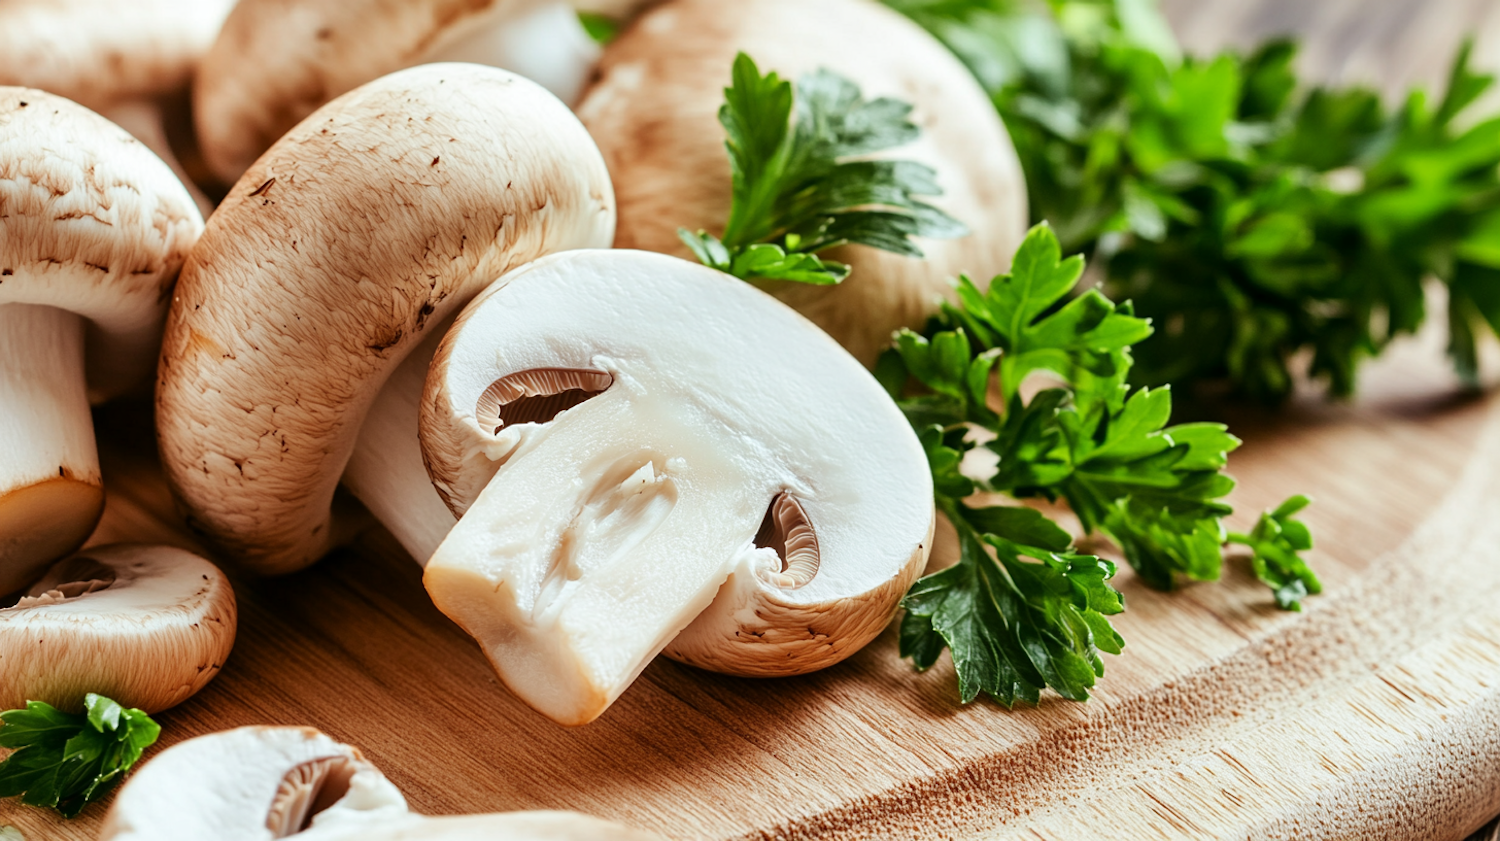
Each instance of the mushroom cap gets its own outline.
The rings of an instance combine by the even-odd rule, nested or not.
[[[116,544],[87,549],[54,564],[15,606],[0,610],[0,663],[5,677],[0,683],[0,709],[20,708],[29,700],[44,701],[66,711],[81,712],[84,696],[92,691],[150,713],[176,706],[216,677],[234,644],[237,610],[231,584],[213,564],[185,550],[164,546]]]
[[[195,117],[206,162],[223,181],[232,182],[269,146],[300,120],[331,99],[385,74],[440,58],[444,50],[477,33],[533,11],[544,0],[240,0],[204,60],[194,88]]]
[[[122,99],[158,95],[187,86],[200,56],[208,49],[234,0],[7,0],[0,4],[0,84],[32,86],[98,109]]]
[[[552,251],[609,244],[615,215],[607,172],[589,135],[561,102],[532,82],[498,69],[470,64],[432,64],[385,76],[328,104],[279,141],[246,173],[216,212],[185,265],[166,327],[157,392],[158,432],[166,474],[189,511],[192,524],[251,569],[265,574],[296,571],[330,549],[329,506],[365,413],[386,378],[431,329],[504,271]]]
[[[186,255],[203,229],[203,220],[190,195],[168,166],[128,133],[93,112],[58,96],[26,88],[0,88],[0,304],[37,304],[69,310],[87,319],[86,362],[90,396],[97,402],[125,391],[150,376],[172,286]]]
[[[1028,216],[1023,173],[997,112],[972,76],[948,50],[906,17],[867,0],[675,0],[650,11],[605,48],[594,82],[578,106],[579,116],[596,138],[611,172],[620,211],[615,245],[691,257],[677,235],[678,228],[722,232],[731,204],[730,170],[717,117],[736,52],[747,51],[764,72],[774,70],[789,80],[824,67],[855,82],[867,98],[890,96],[914,105],[911,119],[923,130],[919,140],[879,155],[933,165],[944,194],[929,201],[968,226],[972,234],[955,240],[918,240],[926,259],[905,257],[858,245],[829,253],[853,267],[849,278],[834,288],[792,283],[765,283],[764,287],[827,331],[868,367],[889,344],[891,333],[901,327],[921,327],[960,272],[984,281],[1004,271],[1025,233]]]
[[[428,563],[424,581],[437,606],[477,639],[506,684],[533,707],[564,724],[583,724],[601,713],[653,657],[714,600],[723,585],[787,605],[811,645],[725,645],[695,662],[732,671],[738,659],[800,660],[818,668],[850,654],[881,630],[926,559],[934,517],[931,479],[923,449],[906,420],[869,372],[813,324],[754,287],[692,262],[643,251],[588,250],[552,255],[512,272],[476,298],[446,335],[432,363],[421,408],[422,449],[435,485],[462,518]],[[769,508],[783,494],[796,500],[805,533],[786,540],[785,563],[770,541],[756,542]],[[812,539],[812,569],[798,571]]]
[[[316,837],[369,838],[376,827],[417,819],[409,814],[404,797],[356,748],[339,743],[315,729],[300,727],[244,727],[186,740],[156,755],[131,777],[114,800],[99,836],[100,841],[263,841],[295,834],[311,819],[314,829],[296,836],[311,841]]]

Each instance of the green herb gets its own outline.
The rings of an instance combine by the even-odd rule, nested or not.
[[[1422,280],[1434,276],[1447,284],[1450,354],[1463,377],[1476,378],[1475,334],[1500,323],[1500,119],[1476,120],[1465,114],[1494,80],[1469,69],[1467,48],[1457,57],[1444,98],[1434,101],[1415,91],[1391,113],[1369,89],[1304,88],[1294,73],[1295,44],[1275,40],[1246,57],[1230,52],[1202,59],[1184,58],[1150,0],[1051,0],[1043,9],[993,0],[887,0],[946,41],[992,93],[1024,165],[1034,218],[1050,220],[1067,250],[1091,252],[1105,262],[1106,289],[1162,328],[1139,347],[1131,381],[1142,386],[1227,379],[1239,392],[1267,402],[1283,400],[1293,387],[1293,359],[1310,358],[1309,371],[1338,396],[1352,392],[1360,361],[1381,352],[1397,336],[1415,332],[1425,319]]]
[[[849,274],[847,265],[818,257],[819,252],[853,242],[916,258],[923,254],[910,237],[958,237],[968,232],[960,223],[918,197],[941,195],[934,170],[922,164],[899,160],[870,160],[866,156],[915,141],[920,131],[908,118],[912,106],[886,97],[866,101],[854,84],[824,69],[801,77],[795,89],[773,72],[763,76],[749,56],[740,53],[718,117],[725,129],[732,174],[732,209],[722,236],[682,230],[678,234],[702,263],[745,279],[787,280],[813,284],[835,284]]]
[[[15,750],[0,765],[0,798],[19,796],[26,805],[54,808],[65,817],[74,817],[89,803],[100,798],[113,789],[159,735],[160,727],[139,709],[125,709],[108,698],[90,693],[85,698],[85,715],[66,714],[45,703],[33,701],[23,710],[0,711],[0,747]]]
[[[601,45],[606,45],[617,37],[621,28],[621,23],[613,18],[599,13],[580,11],[577,14],[580,24],[591,39]]]
[[[1233,511],[1223,500],[1235,484],[1223,471],[1229,453],[1240,444],[1220,423],[1169,424],[1172,393],[1166,388],[1129,390],[1130,347],[1152,335],[1151,324],[1095,290],[1074,294],[1085,265],[1079,256],[1063,260],[1058,239],[1046,224],[1030,231],[1014,258],[1012,269],[982,292],[965,277],[958,282],[959,306],[948,305],[923,334],[903,330],[875,371],[919,433],[933,472],[937,506],[955,525],[962,549],[959,565],[919,580],[906,598],[900,650],[920,668],[930,667],[944,648],[951,648],[964,702],[984,691],[1009,706],[1018,698],[1035,701],[1044,685],[1071,699],[1083,700],[1104,668],[1099,652],[1118,653],[1124,643],[1105,618],[1124,609],[1120,595],[1107,584],[1115,570],[1109,562],[1073,551],[1068,532],[1034,509],[1006,506],[971,508],[964,501],[976,491],[1066,501],[1086,530],[1110,536],[1143,580],[1165,590],[1181,579],[1214,580],[1220,576],[1226,535],[1221,520]],[[1253,548],[1253,566],[1284,608],[1295,609],[1301,596],[1318,590],[1317,580],[1296,553],[1311,546],[1307,529],[1289,517],[1307,503],[1299,496],[1264,517],[1251,535],[1232,538]],[[990,469],[959,469],[977,447],[990,451]],[[1023,387],[1036,374],[1057,383],[1027,396]]]

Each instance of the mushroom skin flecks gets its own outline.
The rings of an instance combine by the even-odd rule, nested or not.
[[[30,88],[0,88],[0,594],[14,593],[35,578],[41,568],[84,542],[102,512],[101,482],[87,402],[99,402],[149,383],[172,286],[187,253],[204,227],[202,219],[184,187],[167,166],[122,129],[73,102]]]
[[[98,841],[259,841],[287,837],[308,841],[631,841],[665,841],[661,837],[576,813],[543,811],[432,818],[410,812],[403,796],[357,748],[339,743],[315,729],[294,727],[244,727],[190,739],[161,752],[136,773],[117,795],[100,832]]]
[[[165,471],[196,528],[251,570],[268,574],[292,572],[320,558],[332,545],[330,503],[370,407],[387,379],[426,336],[485,286],[509,269],[555,250],[606,245],[613,236],[613,200],[607,172],[593,142],[567,107],[537,85],[505,71],[471,64],[433,64],[391,74],[332,101],[283,138],[248,171],[214,215],[182,272],[163,340],[156,415]],[[417,508],[436,495],[419,466],[414,411],[410,427],[382,441],[363,440],[371,458],[409,447],[412,476],[372,469],[379,484],[353,488],[372,508]],[[399,522],[386,522],[421,561],[423,536],[402,534]]]
[[[964,272],[981,284],[1006,269],[1028,226],[1024,175],[995,109],[966,68],[943,46],[910,20],[869,0],[675,0],[652,9],[604,49],[595,83],[585,92],[577,112],[600,144],[614,181],[620,216],[615,245],[691,257],[676,233],[680,228],[721,232],[730,212],[730,170],[717,117],[736,53],[745,50],[764,72],[775,71],[788,80],[824,67],[855,82],[867,99],[888,95],[913,105],[912,121],[922,129],[920,140],[880,155],[930,164],[944,193],[930,202],[969,227],[971,235],[953,240],[917,240],[926,258],[910,258],[855,245],[825,255],[851,265],[850,277],[834,288],[786,282],[766,283],[767,289],[830,333],[866,366],[872,365],[898,327],[920,328],[944,296],[952,297],[951,279]]]
[[[185,550],[164,546],[117,544],[90,548],[57,563],[14,606],[0,610],[0,709],[20,709],[29,701],[42,701],[69,712],[80,712],[86,693],[107,695],[125,707],[153,713],[175,706],[197,692],[217,675],[233,647],[237,624],[237,605],[228,579],[211,563]]]
[[[540,0],[244,0],[237,4],[203,62],[194,90],[195,116],[206,162],[224,183],[234,182],[275,140],[324,103],[371,80],[402,69],[429,62],[464,61],[498,66],[534,79],[571,104],[599,52],[566,3]]]
[[[665,255],[629,250],[585,250],[553,255],[512,272],[466,307],[435,355],[421,407],[423,451],[434,482],[461,518],[429,562],[423,579],[437,606],[476,638],[507,685],[527,703],[562,724],[583,724],[600,715],[663,647],[688,662],[738,674],[790,674],[821,668],[848,656],[883,630],[927,558],[934,519],[931,479],[924,453],[910,426],[874,378],[823,332],[769,295],[719,272]],[[527,405],[513,411],[527,422],[506,423],[501,400],[542,400],[543,383],[559,393],[582,392],[551,404],[551,418]],[[779,553],[773,537],[756,542],[769,507],[792,496]]]

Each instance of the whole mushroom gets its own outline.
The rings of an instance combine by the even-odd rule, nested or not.
[[[0,87],[0,594],[14,593],[36,578],[42,567],[80,546],[92,531],[103,509],[103,490],[89,406],[149,382],[172,287],[187,252],[203,229],[203,219],[182,184],[164,163],[123,130],[75,103],[38,90]]]
[[[105,820],[98,841],[265,841],[292,836],[307,841],[492,841],[663,841],[657,836],[571,812],[524,812],[432,818],[411,813],[403,796],[357,748],[342,744],[309,727],[245,727],[190,739],[161,752],[134,775],[117,796]]]
[[[187,90],[200,58],[208,50],[234,0],[8,0],[0,4],[0,84],[36,88],[78,102],[126,129],[171,166],[206,216],[212,205],[193,185],[169,144],[160,98]]]
[[[888,346],[892,332],[901,327],[920,328],[961,272],[982,280],[1003,273],[1028,227],[1025,183],[1016,155],[994,108],[971,74],[947,49],[910,20],[870,0],[672,0],[649,11],[605,48],[595,80],[585,93],[577,111],[605,154],[620,209],[615,246],[691,256],[676,234],[680,228],[721,232],[730,209],[731,177],[718,115],[736,53],[746,51],[762,69],[790,77],[825,68],[852,80],[867,98],[887,96],[910,103],[921,138],[888,154],[933,166],[944,194],[930,202],[965,224],[972,233],[954,240],[919,240],[924,260],[851,245],[830,254],[853,268],[848,280],[834,287],[787,283],[766,284],[767,289],[827,331],[867,366]]]
[[[422,448],[434,483],[461,519],[427,564],[424,581],[437,606],[475,637],[508,687],[534,708],[563,724],[584,724],[602,713],[660,650],[691,664],[739,674],[790,675],[829,666],[857,650],[884,629],[929,555],[935,515],[927,459],[911,427],[875,379],[821,330],[770,296],[728,275],[666,255],[626,250],[581,250],[552,255],[515,270],[474,299],[445,336],[433,361],[421,407]]]
[[[0,709],[16,709],[38,700],[70,712],[80,712],[86,693],[100,693],[123,705],[152,713],[175,706],[197,692],[218,674],[230,652],[236,635],[237,606],[230,583],[215,565],[185,550],[164,546],[119,544],[91,548],[56,563],[16,604],[0,612]]]
[[[253,571],[270,574],[302,569],[334,546],[329,504],[347,464],[350,488],[420,561],[425,561],[454,521],[426,477],[417,440],[416,404],[427,360],[406,358],[477,292],[509,269],[555,250],[608,245],[614,226],[612,191],[599,151],[570,111],[537,84],[499,69],[469,64],[431,64],[395,73],[350,92],[318,110],[261,157],[218,208],[182,273],[163,342],[157,398],[158,432],[166,473],[195,527]]]
[[[278,138],[324,103],[376,78],[412,66],[432,62],[463,61],[501,67],[538,82],[570,104],[577,98],[599,49],[583,29],[569,3],[548,0],[240,0],[205,60],[195,87],[195,115],[205,158],[220,180],[231,184]]]

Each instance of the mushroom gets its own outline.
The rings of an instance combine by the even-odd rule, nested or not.
[[[43,701],[65,710],[79,713],[86,693],[101,693],[126,706],[152,713],[175,706],[197,692],[217,675],[232,648],[236,632],[237,607],[230,583],[213,564],[185,550],[166,546],[118,544],[91,548],[55,563],[15,605],[0,611],[0,709],[22,708],[28,700]]]
[[[508,687],[534,708],[563,724],[584,724],[602,713],[662,648],[686,663],[739,674],[794,674],[828,666],[851,654],[883,630],[927,558],[934,521],[931,479],[923,450],[909,424],[873,377],[822,331],[762,291],[698,264],[648,252],[586,250],[553,255],[511,272],[474,300],[443,339],[429,373],[421,407],[422,448],[435,485],[461,519],[427,564],[424,582],[437,607],[475,637]]]
[[[730,171],[717,118],[737,50],[749,53],[763,69],[792,77],[824,67],[855,82],[866,97],[890,96],[910,103],[922,138],[885,154],[931,165],[945,194],[931,201],[975,232],[956,240],[919,240],[926,259],[915,259],[854,245],[831,254],[852,267],[851,277],[836,287],[768,282],[767,289],[830,333],[868,367],[888,345],[894,329],[921,326],[961,272],[983,280],[1002,273],[1026,231],[1028,215],[1023,174],[996,110],[970,73],[949,51],[910,20],[869,0],[677,0],[654,8],[605,48],[594,82],[577,108],[580,117],[600,144],[615,186],[620,215],[615,246],[691,256],[677,236],[677,229],[722,231],[730,206]]]
[[[607,245],[613,235],[613,200],[606,170],[594,144],[569,110],[537,84],[499,69],[469,64],[433,64],[385,76],[329,103],[271,148],[229,193],[184,267],[166,329],[159,373],[157,423],[165,471],[195,527],[250,569],[265,574],[292,572],[316,560],[335,544],[329,512],[334,490],[353,454],[352,488],[418,560],[424,562],[453,521],[427,479],[418,448],[415,406],[426,358],[411,362],[407,396],[382,386],[416,347],[483,287],[511,268],[556,250]],[[371,424],[360,425],[380,393]]]
[[[583,29],[569,3],[529,0],[242,0],[232,12],[203,64],[195,88],[195,117],[205,157],[211,169],[226,183],[232,183],[262,152],[305,116],[334,97],[388,73],[427,62],[468,61],[501,67],[540,82],[569,104],[575,100],[600,49]]]
[[[190,739],[161,752],[132,777],[116,797],[101,830],[99,841],[254,841],[291,837],[312,841],[486,841],[662,841],[661,837],[574,813],[534,812],[430,818],[411,813],[403,796],[358,749],[337,742],[315,729],[294,727],[245,727]]]
[[[200,57],[208,49],[234,0],[8,0],[0,4],[0,84],[38,88],[74,101],[99,112],[128,131],[170,165],[206,214],[213,206],[193,185],[169,145],[158,98],[187,88]]]
[[[102,513],[103,493],[89,404],[126,392],[150,378],[170,290],[186,253],[204,225],[188,193],[167,166],[117,126],[68,100],[36,90],[0,87],[0,594],[15,593],[36,577],[42,567],[82,545]]]

